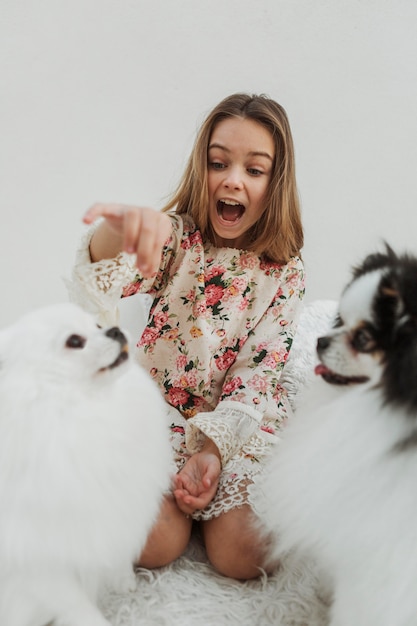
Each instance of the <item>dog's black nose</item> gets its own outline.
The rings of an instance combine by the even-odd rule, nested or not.
[[[318,353],[322,352],[327,349],[330,344],[330,338],[326,336],[322,336],[324,337],[319,337],[317,341],[317,351]]]
[[[117,341],[122,345],[126,344],[127,342],[126,336],[124,334],[120,329],[120,328],[116,326],[109,329],[105,332],[105,335]]]

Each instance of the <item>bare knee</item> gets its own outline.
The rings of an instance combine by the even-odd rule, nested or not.
[[[150,532],[145,546],[136,565],[144,568],[151,569],[167,565],[179,557],[184,551],[189,543],[192,525],[192,519],[186,517],[178,508],[172,496],[166,496],[162,504],[160,512],[157,520]]]
[[[262,566],[262,562],[255,558],[251,558],[248,554],[243,554],[243,549],[231,555],[228,550],[228,556],[220,549],[209,548],[207,551],[208,558],[211,564],[221,575],[239,580],[248,580],[256,578],[261,575],[263,570]]]
[[[225,513],[218,517],[203,523],[203,533],[208,559],[218,572],[225,576],[242,580],[257,578],[264,572],[271,573],[275,567],[269,567],[268,562],[268,549],[269,543],[259,532],[254,523],[254,515],[248,505]]]

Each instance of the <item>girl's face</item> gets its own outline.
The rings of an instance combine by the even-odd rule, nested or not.
[[[218,245],[228,247],[245,248],[246,232],[259,220],[266,208],[264,202],[271,177],[275,155],[274,141],[269,131],[259,123],[251,119],[236,117],[231,117],[220,122],[215,126],[210,139],[208,153],[209,220],[218,238]]]

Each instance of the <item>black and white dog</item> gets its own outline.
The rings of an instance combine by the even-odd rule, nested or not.
[[[331,332],[317,340],[317,350],[320,362],[316,370],[328,384],[346,386],[346,392],[311,412],[305,403],[288,424],[264,485],[260,505],[266,512],[266,527],[276,533],[277,543],[272,559],[278,558],[291,549],[311,554],[330,578],[332,586],[331,626],[415,626],[417,622],[417,259],[409,255],[397,256],[387,245],[386,252],[369,255],[353,273],[353,279],[342,294],[337,320]]]

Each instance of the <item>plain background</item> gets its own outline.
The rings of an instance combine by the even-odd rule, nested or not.
[[[397,250],[417,251],[417,36],[417,2],[413,0],[107,0],[0,0],[0,206],[2,222],[0,232],[2,305],[0,309],[0,326],[9,323],[22,312],[67,298],[63,277],[69,275],[82,228],[81,216],[88,206],[97,200],[144,204],[160,209],[178,181],[203,118],[220,99],[236,91],[268,94],[283,105],[289,116],[295,142],[298,183],[302,204],[306,243],[303,252],[307,270],[307,300],[337,298],[353,265],[387,239]]]

